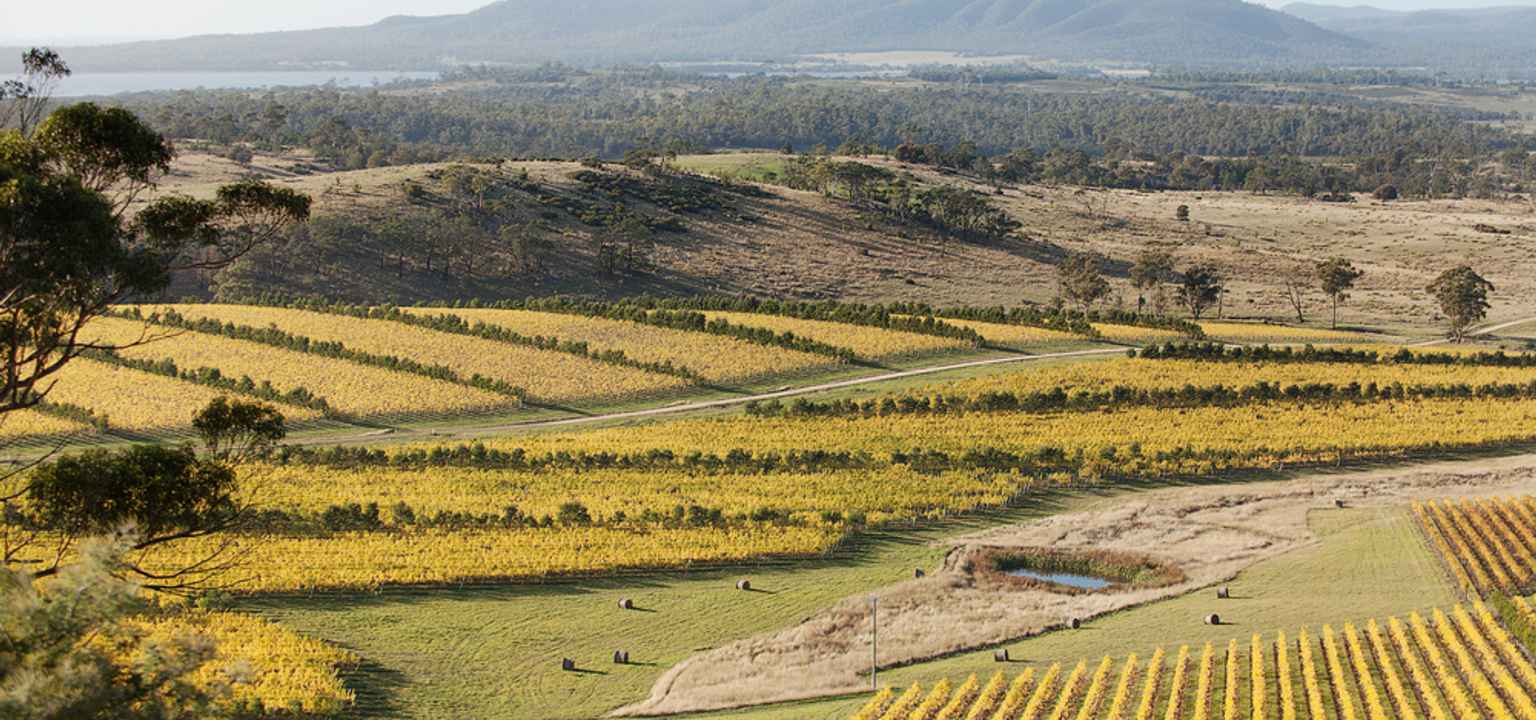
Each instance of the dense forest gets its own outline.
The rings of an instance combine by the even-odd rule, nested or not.
[[[1013,86],[891,85],[770,78],[721,79],[677,75],[656,69],[592,74],[554,70],[552,81],[526,80],[525,74],[467,73],[453,79],[455,92],[429,92],[408,86],[364,91],[318,88],[267,93],[228,91],[133,96],[122,101],[169,135],[230,143],[306,145],[350,168],[490,155],[510,157],[617,158],[638,147],[698,149],[722,147],[803,148],[852,142],[891,147],[910,141],[948,145],[971,143],[983,154],[994,155],[1026,148],[1041,152],[1064,147],[1098,155],[1121,147],[1148,157],[1177,152],[1208,156],[1280,155],[1350,157],[1406,152],[1414,156],[1465,157],[1529,145],[1530,141],[1445,111],[1404,106],[1326,105],[1267,97],[1239,98],[1242,102],[1167,97],[1138,91],[1081,93],[1039,92]]]

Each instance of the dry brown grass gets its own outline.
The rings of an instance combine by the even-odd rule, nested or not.
[[[901,228],[814,193],[769,186],[770,198],[731,197],[734,212],[684,216],[690,232],[660,236],[652,276],[622,284],[601,278],[590,255],[593,230],[567,217],[554,222],[558,269],[544,279],[478,278],[436,294],[457,296],[491,292],[574,292],[610,296],[649,292],[707,292],[858,301],[914,300],[943,305],[991,305],[1049,301],[1057,294],[1055,264],[1068,252],[1091,251],[1109,256],[1117,300],[1133,308],[1137,295],[1123,275],[1130,260],[1148,248],[1171,251],[1181,263],[1214,262],[1229,279],[1224,316],[1295,321],[1281,289],[1282,279],[1320,259],[1342,255],[1367,272],[1340,315],[1346,325],[1425,330],[1439,321],[1422,289],[1443,269],[1466,262],[1477,268],[1498,286],[1489,320],[1515,319],[1526,312],[1517,301],[1536,289],[1536,212],[1525,200],[1401,201],[1382,205],[1364,196],[1352,204],[1334,204],[1283,195],[1178,192],[1150,193],[1031,186],[1008,189],[993,198],[1024,225],[1017,237],[994,241],[945,241],[921,229]],[[297,176],[313,159],[291,154],[258,157],[252,166],[257,175],[315,196],[318,213],[374,215],[391,211],[406,180],[423,181],[446,165],[423,165]],[[342,257],[308,261],[300,268],[273,267],[267,277],[278,283],[306,269],[332,273],[298,289],[392,300],[431,284],[410,276],[403,280],[363,259]],[[162,189],[204,197],[245,171],[230,160],[191,152],[181,158]],[[575,162],[509,162],[504,172],[525,171],[557,193],[579,193]],[[967,180],[885,160],[864,158],[934,183],[968,184]],[[1325,320],[1324,298],[1312,293],[1308,321]],[[1178,205],[1190,205],[1192,222],[1174,221]],[[1511,231],[1506,236],[1476,232],[1477,223]]]

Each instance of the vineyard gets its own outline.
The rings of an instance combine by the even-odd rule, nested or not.
[[[887,688],[874,695],[853,717],[857,720],[1038,720],[1081,719],[1310,720],[1536,718],[1536,669],[1508,626],[1528,622],[1528,618],[1505,618],[1478,602],[1427,613],[1323,627],[1318,631],[1232,639],[1226,645],[1180,646],[1173,654],[1160,647],[1144,660],[1134,653],[1122,660],[1083,661],[1069,668],[1056,663],[1043,671],[1030,667],[1010,680],[1000,671],[983,683],[974,674],[956,686],[943,679],[928,689],[916,684],[899,693]]]
[[[242,395],[279,405],[295,429],[331,427],[320,421],[369,424],[442,422],[460,418],[525,416],[530,409],[556,412],[626,403],[660,403],[718,389],[764,387],[796,379],[860,373],[856,365],[933,362],[990,349],[1026,353],[1084,347],[1096,342],[1135,344],[1182,341],[1201,330],[1185,325],[1130,324],[1051,315],[1036,310],[891,308],[821,304],[781,305],[735,301],[587,303],[555,299],[494,307],[366,308],[315,303],[295,306],[177,305],[127,307],[89,327],[90,339],[122,349],[96,352],[59,377],[49,404],[8,419],[0,438],[27,444],[63,437],[80,443],[103,437],[179,437],[194,410],[218,395]],[[1001,393],[1074,394],[1102,387],[1137,390],[1310,386],[1404,386],[1437,398],[1446,387],[1484,388],[1529,383],[1528,366],[1476,367],[1318,362],[1228,362],[1216,373],[1198,363],[1212,358],[1178,356],[1048,368],[922,388],[919,396],[978,397]],[[1211,332],[1252,340],[1326,342],[1342,339],[1315,329],[1207,323]]]
[[[825,554],[847,537],[869,528],[925,520],[1015,502],[1035,490],[1129,478],[1190,476],[1236,469],[1262,469],[1523,441],[1536,414],[1534,402],[1423,401],[1328,407],[1291,405],[1183,410],[1150,409],[1027,416],[1023,423],[985,414],[945,417],[910,415],[863,419],[731,418],[496,441],[458,448],[430,446],[383,451],[291,451],[276,465],[249,468],[242,474],[262,512],[262,527],[253,528],[244,591],[292,590],[484,581]],[[167,563],[207,550],[195,541],[160,549]]]
[[[823,343],[849,349],[860,359],[875,362],[886,362],[959,353],[971,350],[975,345],[962,339],[933,335],[926,335],[874,327],[850,325],[827,321],[774,315],[737,312],[710,311],[703,314],[709,319],[750,327],[762,328],[778,333],[786,333]]]
[[[186,305],[169,308],[192,321],[204,319],[251,328],[271,327],[321,343],[338,343],[353,350],[375,356],[401,358],[428,366],[446,368],[462,378],[483,378],[497,384],[521,389],[532,402],[559,404],[655,395],[684,388],[685,383],[678,378],[605,363],[573,355],[469,336],[450,334],[402,323],[291,309],[228,305]],[[156,310],[151,307],[142,309],[148,315]]]
[[[1415,503],[1414,511],[1421,527],[1460,586],[1475,597],[1495,592],[1528,593],[1536,579],[1536,497],[1452,500]]]
[[[435,309],[431,308],[403,308],[403,312],[422,317],[455,317],[470,323],[480,323],[529,336],[584,344],[597,353],[616,352],[643,362],[666,364],[687,370],[705,381],[724,384],[742,384],[772,378],[791,377],[825,369],[836,364],[834,359],[806,352],[751,343],[744,340],[598,317],[526,310],[469,308]]]
[[[133,621],[134,635],[143,639],[140,652],[153,652],[159,641],[190,635],[207,637],[217,643],[217,656],[196,671],[193,680],[200,685],[213,686],[232,682],[233,703],[260,708],[262,717],[339,717],[354,704],[355,694],[346,688],[339,674],[359,661],[354,655],[249,615],[229,612],[193,611],[167,619],[142,619]],[[153,662],[152,658],[119,657],[118,662]]]
[[[1358,332],[1279,325],[1217,321],[1203,321],[1199,323],[1207,338],[1224,342],[1251,345],[1274,344],[1357,344],[1390,341],[1394,338]]]

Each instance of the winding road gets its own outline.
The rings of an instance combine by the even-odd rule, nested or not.
[[[436,430],[388,429],[341,437],[331,436],[309,442],[302,441],[291,444],[344,444],[375,440],[385,437],[396,439],[416,437],[447,438],[463,438],[526,429],[571,426],[685,413],[742,405],[756,401],[769,401],[888,381],[972,368],[1049,360],[1124,354],[1128,348],[1112,347],[1096,349],[981,359],[886,373],[738,397],[684,403],[667,406],[585,416]]]

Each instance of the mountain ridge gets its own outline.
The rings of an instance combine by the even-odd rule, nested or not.
[[[1305,20],[1240,0],[842,0],[830,3],[823,0],[573,0],[555,8],[536,0],[501,0],[465,14],[434,16],[394,16],[368,26],[236,35],[218,35],[65,49],[79,70],[244,70],[343,65],[361,69],[422,69],[456,63],[516,63],[555,60],[584,63],[684,60],[767,60],[818,52],[925,50],[1026,54],[1065,58],[1175,62],[1263,61],[1360,52],[1369,44],[1317,26]]]

